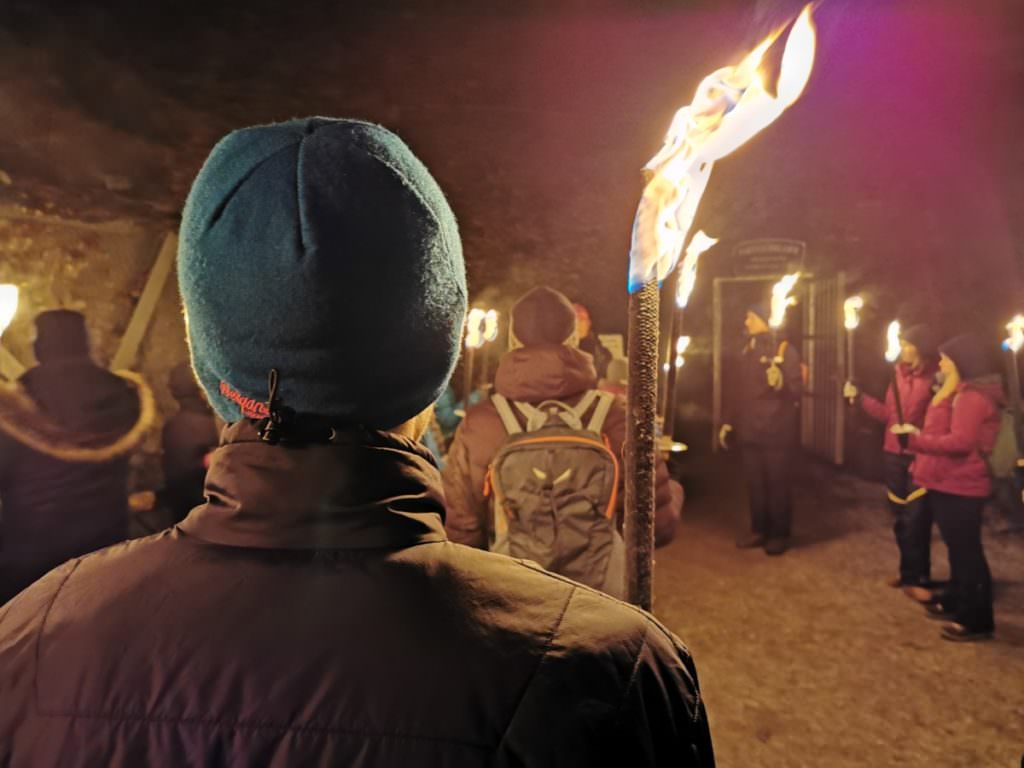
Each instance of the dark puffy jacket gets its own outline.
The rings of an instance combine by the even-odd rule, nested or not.
[[[444,483],[447,511],[446,528],[453,541],[480,548],[488,547],[492,519],[489,503],[483,492],[486,473],[491,462],[507,438],[507,432],[492,402],[488,399],[470,408],[455,434],[444,469]],[[512,350],[503,356],[495,376],[495,391],[510,400],[536,404],[552,398],[575,406],[587,390],[597,388],[597,378],[590,356],[574,348],[562,345],[536,345]],[[671,480],[664,462],[659,458],[656,469],[656,489],[655,534],[658,545],[666,543],[673,537],[680,516],[683,493],[679,484]],[[620,398],[609,412],[604,429],[614,453],[621,458],[626,429],[625,404]]]
[[[783,383],[781,390],[775,390],[768,385],[766,373],[769,361],[777,355],[781,344],[773,345],[770,334],[765,333],[750,337],[733,369],[728,396],[725,403],[724,423],[730,424],[736,429],[739,442],[789,448],[797,443],[799,410],[803,386],[799,354],[792,343],[786,343],[781,367]]]
[[[992,451],[999,430],[1002,405],[1004,399],[1001,378],[997,375],[961,383],[954,395],[930,404],[921,434],[910,438],[909,447],[916,455],[912,468],[914,482],[927,489],[968,497],[988,497],[991,492],[991,479],[986,457]]]
[[[3,505],[0,556],[0,601],[5,601],[39,577],[66,560],[106,546],[126,538],[128,525],[127,486],[129,452],[141,439],[153,420],[152,399],[141,380],[129,380],[98,367],[83,358],[42,364],[24,373],[17,386],[0,391],[0,501]],[[141,408],[140,394],[149,406]]]
[[[903,423],[909,423],[921,427],[931,398],[936,368],[932,365],[917,369],[900,363],[895,367],[903,414]],[[884,402],[865,394],[861,398],[862,409],[873,419],[885,425],[883,451],[894,454],[909,453],[909,449],[901,448],[898,437],[889,430],[900,421],[897,411],[895,396],[891,382],[887,389]]]
[[[0,765],[199,766],[203,765],[474,766],[714,765],[709,730],[692,660],[680,641],[644,612],[515,560],[446,541],[440,480],[429,453],[420,445],[387,433],[342,433],[334,446],[287,447],[262,444],[247,421],[226,429],[207,476],[208,503],[195,509],[181,525],[150,538],[131,541],[65,564],[0,610]]]

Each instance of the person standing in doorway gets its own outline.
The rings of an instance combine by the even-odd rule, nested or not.
[[[930,600],[930,550],[932,515],[924,497],[927,491],[913,482],[910,470],[914,457],[906,438],[901,438],[891,432],[891,427],[900,422],[894,386],[898,387],[903,420],[918,427],[922,426],[935,381],[937,352],[935,341],[926,324],[908,326],[900,335],[901,348],[900,359],[895,368],[895,376],[882,401],[862,392],[852,381],[845,384],[843,394],[852,401],[859,400],[860,407],[873,419],[886,425],[883,448],[885,481],[889,504],[894,520],[893,528],[899,552],[899,575],[886,582],[893,587],[901,587],[906,595],[920,602]]]
[[[797,446],[799,406],[803,385],[799,353],[787,340],[776,345],[769,330],[767,308],[761,303],[748,308],[744,323],[747,339],[737,367],[732,395],[726,402],[725,418],[718,435],[721,447],[728,450],[731,433],[735,430],[741,449],[743,468],[749,495],[751,529],[736,540],[739,548],[763,547],[767,555],[781,555],[788,549],[791,531],[791,463]]]

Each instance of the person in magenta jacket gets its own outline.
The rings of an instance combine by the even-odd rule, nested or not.
[[[986,457],[992,450],[997,436],[1004,397],[1001,377],[983,344],[974,336],[966,334],[951,339],[940,347],[940,369],[944,379],[941,388],[932,398],[922,428],[907,424],[893,426],[891,432],[909,434],[909,447],[916,455],[912,468],[914,482],[927,489],[927,500],[949,551],[950,585],[948,592],[939,593],[927,609],[932,617],[953,619],[943,627],[942,637],[955,641],[971,641],[989,638],[994,630],[991,575],[984,553],[981,536],[982,508],[991,491],[991,482]]]
[[[906,445],[906,440],[891,432],[890,428],[900,422],[893,385],[889,385],[883,401],[861,392],[851,381],[844,388],[844,396],[852,400],[859,400],[860,406],[869,417],[885,425],[883,456],[884,477],[890,509],[893,514],[893,529],[899,553],[899,575],[887,582],[890,586],[903,588],[905,594],[921,603],[930,599],[930,550],[932,515],[923,498],[925,491],[913,482],[910,469],[914,456]],[[895,382],[899,390],[904,422],[921,427],[933,391],[938,353],[934,337],[925,324],[908,326],[901,334],[901,357],[895,368]]]

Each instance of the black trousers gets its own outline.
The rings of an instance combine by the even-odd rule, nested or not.
[[[894,515],[893,529],[900,556],[899,571],[902,585],[925,586],[930,581],[930,549],[932,522],[932,514],[922,490],[914,484],[909,471],[914,456],[888,453],[884,454],[884,473],[890,508]]]
[[[748,489],[752,531],[767,538],[785,538],[790,535],[791,515],[791,472],[793,449],[788,446],[778,447],[746,443],[742,449],[742,459],[745,478]]]
[[[956,622],[974,631],[991,631],[994,627],[991,574],[984,554],[981,535],[982,513],[985,499],[961,496],[929,490],[927,499],[949,552],[951,576],[948,595],[943,598],[943,603],[954,612]]]

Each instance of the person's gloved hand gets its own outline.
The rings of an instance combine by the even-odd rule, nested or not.
[[[776,391],[782,390],[784,380],[782,372],[778,365],[774,361],[766,370],[766,379],[769,387]]]
[[[724,450],[729,450],[728,439],[730,433],[732,432],[733,428],[730,424],[723,424],[719,430],[718,439],[720,447]]]
[[[920,429],[912,424],[904,423],[902,424],[895,424],[890,428],[890,432],[896,435],[920,435]]]
[[[843,397],[847,399],[852,403],[859,395],[859,389],[850,381],[846,381],[843,387]]]

